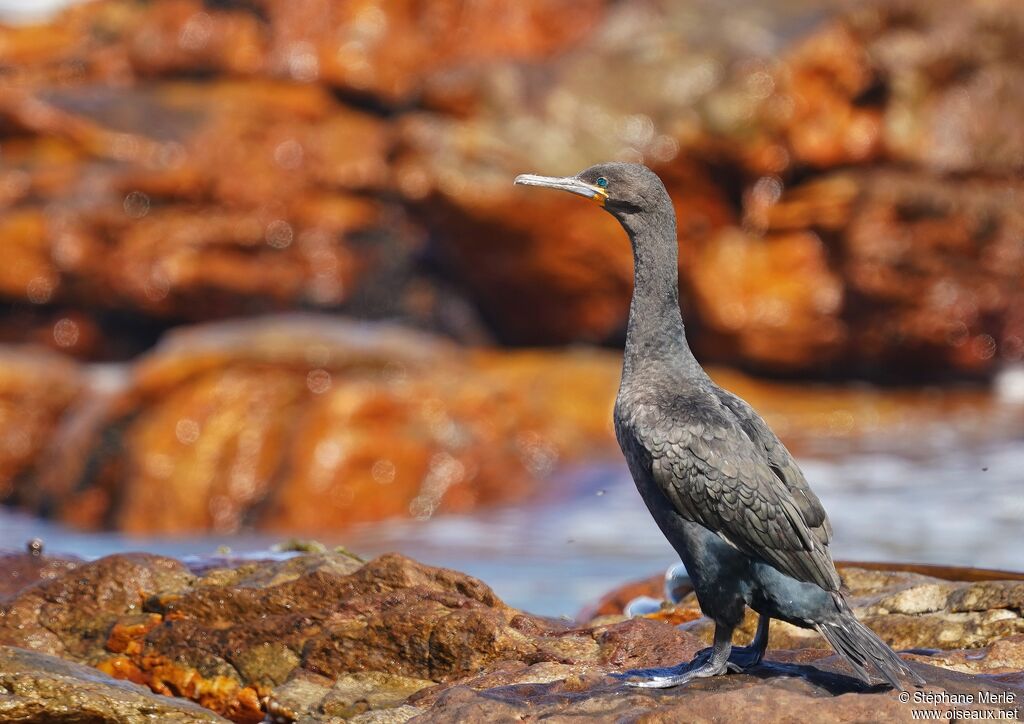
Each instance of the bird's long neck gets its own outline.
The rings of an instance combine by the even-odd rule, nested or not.
[[[624,358],[623,378],[653,363],[667,363],[688,375],[700,375],[704,374],[687,345],[679,303],[678,268],[678,252],[675,215],[667,196],[665,202],[659,210],[633,215],[621,221],[631,240],[634,258],[634,287],[629,316]]]

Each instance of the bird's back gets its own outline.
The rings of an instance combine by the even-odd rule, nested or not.
[[[615,407],[615,432],[640,491],[650,507],[652,496],[659,495],[683,518],[703,525],[734,547],[773,566],[797,580],[814,583],[831,592],[839,589],[840,581],[828,549],[831,531],[826,514],[792,457],[763,420],[742,399],[719,388],[706,376],[657,367],[624,375]]]

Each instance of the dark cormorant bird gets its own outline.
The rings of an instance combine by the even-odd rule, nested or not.
[[[676,223],[673,205],[660,178],[643,165],[606,162],[569,178],[518,175],[514,183],[560,189],[594,200],[619,221],[632,241],[635,284],[630,309],[621,380],[614,410],[616,435],[635,483],[652,516],[687,568],[703,613],[715,621],[714,646],[691,661],[669,669],[626,672],[634,686],[667,687],[756,665],[764,656],[772,617],[818,631],[868,684],[870,670],[901,691],[903,677],[920,686],[925,682],[882,641],[855,618],[840,589],[841,581],[828,550],[832,531],[824,509],[789,452],[759,415],[744,400],[719,387],[707,376],[687,345],[679,303]],[[745,605],[761,614],[752,646],[732,650],[732,634],[744,616]]]

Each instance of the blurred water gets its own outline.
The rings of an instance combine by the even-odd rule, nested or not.
[[[8,23],[28,23],[45,21],[62,8],[83,0],[0,0],[0,21]]]
[[[541,614],[570,616],[617,584],[661,571],[677,559],[649,517],[623,465],[576,468],[553,483],[554,489],[572,492],[542,504],[463,517],[439,516],[427,521],[404,521],[359,527],[324,543],[342,544],[366,556],[397,550],[428,563],[456,568],[484,579],[510,604]],[[1000,442],[963,448],[939,443],[909,451],[866,450],[802,459],[802,467],[830,514],[835,530],[834,552],[836,559],[923,562],[1024,570],[1024,438],[1004,431]],[[20,548],[32,536],[44,537],[49,551],[65,551],[88,557],[132,549],[176,555],[211,553],[224,544],[239,553],[264,549],[281,538],[260,535],[171,539],[128,539],[112,534],[82,534],[6,512],[0,514],[0,548]]]

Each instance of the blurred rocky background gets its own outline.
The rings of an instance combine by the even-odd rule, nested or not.
[[[1024,354],[1024,9],[1017,0],[751,1],[566,0],[379,2],[368,0],[94,0],[40,18],[38,4],[5,2],[0,59],[0,501],[80,528],[149,533],[260,530],[345,533],[353,523],[546,502],[572,492],[554,480],[567,465],[604,465],[622,477],[609,420],[631,283],[630,250],[614,220],[564,195],[527,192],[510,184],[516,173],[568,174],[605,159],[644,161],[661,173],[678,207],[684,311],[691,342],[719,379],[750,399],[798,452],[810,453],[868,436],[946,447],[958,440],[1022,440],[1021,409],[986,391],[995,382],[1019,397],[1013,375]],[[1019,530],[1024,504],[1002,505],[1003,523]],[[1004,475],[995,502],[1012,497],[1012,481]]]

